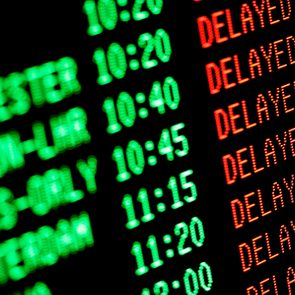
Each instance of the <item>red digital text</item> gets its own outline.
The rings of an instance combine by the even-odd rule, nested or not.
[[[257,268],[262,265],[266,264],[279,258],[295,249],[295,222],[292,220],[285,224],[280,225],[277,229],[273,230],[271,233],[266,231],[255,236],[253,238],[242,243],[238,246],[238,250],[240,258],[241,266],[243,272],[248,272],[253,270]]]
[[[242,180],[252,176],[257,173],[260,173],[268,168],[275,166],[284,161],[293,159],[295,156],[295,127],[294,127],[276,134],[255,145],[250,144],[231,153],[227,154],[222,157],[222,162],[224,170],[226,184],[231,185],[235,183],[239,180]]]
[[[295,111],[295,81],[285,83],[275,88],[267,90],[262,93],[259,93],[256,97],[252,97],[248,99],[243,99],[239,101],[218,109],[214,111],[214,116],[218,139],[223,140],[227,139],[232,136],[242,133],[250,129],[255,128],[274,119],[289,115]]]
[[[291,0],[253,0],[248,3],[241,4],[238,11],[234,11],[229,8],[213,12],[209,15],[205,15],[198,17],[196,21],[198,26],[199,35],[202,48],[209,48],[214,44],[220,44],[228,41],[256,31],[256,30],[281,23],[283,21],[288,21],[292,15],[292,5]]]
[[[258,221],[265,217],[270,216],[279,211],[289,207],[289,206],[294,205],[295,183],[295,175],[291,174],[281,178],[274,181],[265,189],[259,188],[252,190],[246,194],[244,194],[241,198],[237,198],[231,201],[230,205],[231,209],[234,227],[235,229],[239,229],[244,227],[245,225],[253,223]],[[266,200],[270,200],[270,202],[266,202]]]
[[[295,266],[290,266],[286,268],[286,269],[279,273],[272,274],[256,283],[253,284],[246,289],[246,295],[263,295],[267,294],[280,295],[286,294],[287,295],[295,295]]]
[[[237,86],[259,78],[267,74],[279,71],[295,64],[295,39],[293,35],[291,35],[251,49],[246,53],[235,54],[223,58],[216,62],[207,63],[205,67],[209,87],[210,95],[218,94],[223,89],[230,89]]]

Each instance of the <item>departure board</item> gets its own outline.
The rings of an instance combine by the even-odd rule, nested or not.
[[[134,295],[265,295],[295,295],[295,188],[294,160],[295,154],[294,100],[295,94],[295,2],[291,0],[182,0],[118,0],[2,1],[0,8],[0,294],[15,295],[129,294]]]

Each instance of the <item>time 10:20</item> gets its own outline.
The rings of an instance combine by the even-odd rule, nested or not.
[[[163,29],[158,29],[154,36],[150,33],[144,33],[139,36],[137,43],[139,48],[143,49],[141,54],[140,63],[136,60],[131,61],[129,64],[131,70],[138,70],[140,66],[144,69],[150,69],[155,67],[160,63],[158,62],[166,63],[170,61],[172,54],[172,49],[169,34]],[[118,43],[112,43],[107,50],[100,48],[96,49],[93,60],[97,66],[98,74],[97,83],[100,85],[105,85],[111,83],[115,77],[115,79],[123,79],[126,75],[128,68],[127,55],[124,48]],[[137,49],[135,46],[135,52]]]

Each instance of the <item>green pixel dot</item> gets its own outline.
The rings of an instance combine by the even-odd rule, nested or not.
[[[158,212],[162,213],[166,211],[166,205],[163,203],[161,203],[157,205],[157,208]]]
[[[157,188],[156,190],[155,188],[154,194],[157,198],[161,198],[163,195],[163,190],[161,188]]]
[[[140,66],[138,61],[136,60],[131,60],[129,65],[130,69],[136,71],[134,70],[138,70]]]
[[[126,6],[128,4],[128,0],[117,0],[118,5],[122,7],[122,6]]]
[[[143,108],[139,110],[139,117],[143,119],[146,119],[148,117],[149,113],[147,109],[145,108]]]
[[[137,51],[137,49],[135,45],[133,44],[129,44],[126,49],[127,53],[130,55],[135,55]]]
[[[121,21],[128,22],[130,20],[131,16],[129,12],[125,10],[120,13],[120,17]]]
[[[177,281],[173,281],[172,283],[172,287],[175,289],[181,288],[180,287],[180,282],[176,280]]]
[[[137,103],[144,103],[146,100],[145,94],[143,93],[139,93],[136,95],[136,99]]]
[[[173,250],[171,249],[170,249],[166,251],[166,254],[167,258],[173,258],[175,255]]]
[[[172,241],[172,239],[170,235],[165,235],[163,238],[164,243],[166,244],[170,244]]]
[[[157,158],[154,156],[150,156],[148,159],[148,164],[151,166],[155,166],[157,163]]]
[[[152,141],[148,141],[145,143],[145,147],[147,151],[153,151],[154,149],[154,143]]]

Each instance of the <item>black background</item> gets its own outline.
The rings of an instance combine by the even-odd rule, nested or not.
[[[88,114],[88,128],[92,137],[91,144],[70,151],[47,162],[41,162],[35,155],[25,159],[31,163],[20,171],[16,171],[0,180],[0,184],[20,191],[29,176],[63,164],[75,167],[74,159],[85,158],[89,155],[97,155],[99,166],[97,177],[98,192],[95,196],[87,195],[83,201],[61,208],[41,218],[23,214],[16,228],[7,233],[0,233],[1,241],[47,224],[54,227],[60,218],[67,218],[82,211],[89,212],[93,227],[95,247],[60,261],[55,265],[32,274],[22,281],[8,284],[0,290],[2,295],[31,286],[37,281],[44,281],[55,294],[139,294],[144,287],[152,288],[153,284],[161,280],[171,281],[182,277],[185,269],[189,267],[196,268],[201,261],[207,261],[212,266],[214,283],[211,294],[245,294],[245,290],[255,278],[264,279],[270,273],[281,272],[294,262],[294,255],[289,254],[279,261],[274,261],[249,275],[242,274],[236,245],[260,233],[278,226],[294,214],[294,208],[289,208],[276,216],[267,218],[256,226],[243,229],[237,233],[233,230],[229,201],[248,192],[249,186],[254,188],[258,185],[268,187],[264,180],[266,174],[270,184],[282,174],[293,171],[292,162],[287,162],[230,188],[226,187],[220,158],[233,147],[237,149],[256,142],[291,127],[291,117],[275,120],[223,142],[218,142],[214,124],[213,111],[219,107],[244,98],[252,99],[263,89],[269,89],[270,85],[280,85],[279,81],[291,81],[294,71],[293,67],[264,77],[215,96],[209,96],[204,67],[207,62],[237,53],[247,53],[249,45],[252,49],[293,32],[294,21],[267,28],[207,50],[201,49],[195,20],[197,16],[228,7],[238,8],[242,4],[235,1],[214,1],[208,0],[193,4],[188,1],[165,1],[165,8],[162,14],[137,23],[120,24],[116,30],[94,37],[87,36],[87,18],[82,12],[83,1],[40,1],[12,2],[0,5],[0,76],[4,77],[13,72],[21,72],[26,68],[69,55],[76,60],[79,68],[78,78],[82,86],[82,92],[55,105],[47,105],[40,109],[33,108],[28,114],[0,124],[1,133],[20,126],[30,126],[34,120],[46,118],[78,105],[82,106]],[[152,32],[161,27],[168,31],[171,37],[173,49],[173,58],[169,64],[160,66],[151,71],[142,71],[128,74],[125,79],[100,88],[95,82],[97,74],[92,58],[95,48],[101,46],[106,47],[113,41],[125,44],[136,40],[137,36],[144,32]],[[199,194],[198,201],[177,211],[168,213],[138,232],[128,233],[124,227],[124,213],[121,208],[121,196],[128,191],[137,192],[140,187],[154,187],[164,184],[171,172],[176,173],[193,168]],[[139,121],[133,129],[123,131],[117,135],[108,135],[105,130],[107,123],[102,107],[104,97],[117,94],[121,91],[137,91],[148,88],[152,82],[172,74],[180,85],[182,97],[180,109],[163,116],[150,117],[147,121]],[[161,130],[180,122],[185,122],[191,149],[189,157],[169,163],[164,161],[156,169],[148,168],[143,175],[127,183],[119,184],[115,181],[115,169],[111,156],[114,145],[126,145],[129,139],[144,141],[156,137]],[[151,272],[144,278],[136,278],[133,274],[134,268],[130,248],[135,239],[144,241],[150,233],[162,234],[173,230],[175,224],[182,221],[189,221],[192,216],[197,216],[205,223],[206,239],[205,246],[186,256],[169,261],[163,268]],[[281,294],[287,294],[287,290],[283,289]]]

